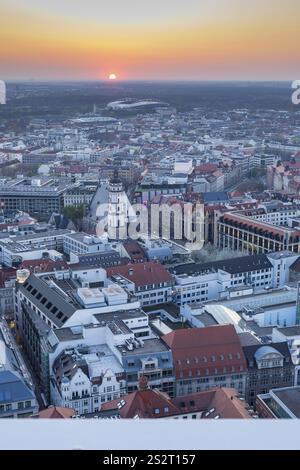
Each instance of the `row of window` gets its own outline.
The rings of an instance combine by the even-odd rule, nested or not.
[[[230,360],[236,359],[240,360],[242,355],[238,352],[234,354],[230,353],[226,354],[228,355],[224,355],[222,354],[217,356],[213,355],[209,357],[204,356],[201,358],[195,357],[191,359],[190,358],[186,358],[185,360],[178,359],[177,362],[178,365],[188,364],[192,364],[193,363],[197,364],[201,362],[207,363],[208,361],[215,362],[217,361],[215,360],[221,360],[222,362],[226,358]]]

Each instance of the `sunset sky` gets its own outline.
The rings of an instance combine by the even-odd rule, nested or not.
[[[299,0],[111,0],[0,0],[0,79],[100,79],[105,79],[114,72],[120,80],[156,79],[171,80],[226,80],[230,79],[269,80],[289,80],[300,79],[299,21],[300,13]]]

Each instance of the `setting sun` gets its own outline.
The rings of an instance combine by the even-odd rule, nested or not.
[[[117,78],[116,74],[113,73],[109,75],[109,80],[116,80]]]

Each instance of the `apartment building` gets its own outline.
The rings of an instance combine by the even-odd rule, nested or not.
[[[172,352],[176,379],[176,396],[181,396],[208,390],[215,387],[225,387],[234,388],[243,395],[245,396],[247,372],[247,363],[240,342],[239,338],[233,325],[224,325],[222,326],[214,326],[203,328],[183,329],[174,331],[162,337],[163,341],[170,347]]]
[[[243,211],[237,212],[228,212],[220,216],[216,224],[217,233],[215,239],[216,246],[220,249],[228,249],[250,254],[259,253],[267,253],[275,251],[283,251],[288,250],[298,254],[300,251],[300,230],[284,226],[278,226],[249,217]]]

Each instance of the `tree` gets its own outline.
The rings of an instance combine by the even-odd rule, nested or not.
[[[81,204],[77,206],[68,206],[64,207],[64,216],[72,221],[78,230],[82,230],[83,220],[84,215],[85,216],[85,204]]]

